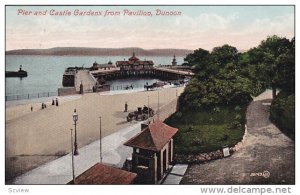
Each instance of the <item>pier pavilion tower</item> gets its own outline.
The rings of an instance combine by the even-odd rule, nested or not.
[[[175,54],[172,62],[172,66],[176,66],[177,64],[176,57]]]

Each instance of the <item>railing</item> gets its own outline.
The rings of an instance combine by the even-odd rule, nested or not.
[[[47,97],[58,96],[58,92],[57,91],[55,92],[43,92],[39,93],[27,94],[11,95],[6,95],[5,97],[5,101],[23,100],[30,99],[42,98]]]
[[[110,88],[111,91],[122,90],[140,89],[143,89],[146,84],[147,86],[147,83],[142,84],[140,83],[141,84],[137,84],[127,85],[128,84],[122,85],[111,85]],[[172,84],[177,83],[181,85],[183,85],[182,80],[172,80],[168,81],[159,81],[164,83],[167,84]],[[149,81],[148,85],[152,85],[154,83],[150,82]]]
[[[143,86],[147,84],[133,84],[131,85],[111,85],[110,88],[111,91],[122,90],[138,89],[144,88],[145,87]]]

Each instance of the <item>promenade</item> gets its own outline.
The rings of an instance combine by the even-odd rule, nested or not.
[[[6,181],[9,181],[17,176],[25,173],[28,171],[38,167],[43,164],[66,155],[71,151],[70,144],[70,129],[74,127],[72,115],[75,108],[79,116],[77,127],[78,147],[81,148],[99,139],[99,116],[102,116],[102,136],[105,137],[136,123],[126,121],[126,117],[128,113],[124,113],[124,105],[127,101],[129,112],[133,111],[142,106],[148,104],[148,96],[149,98],[149,104],[156,112],[158,105],[158,92],[159,96],[160,118],[166,117],[174,112],[176,108],[177,97],[182,93],[184,87],[178,87],[176,88],[168,88],[156,91],[145,91],[130,93],[126,91],[126,94],[94,93],[85,94],[80,97],[60,102],[59,106],[52,106],[51,102],[44,102],[48,105],[46,109],[34,108],[33,112],[30,111],[31,104],[6,107],[6,153],[5,157],[6,163]]]

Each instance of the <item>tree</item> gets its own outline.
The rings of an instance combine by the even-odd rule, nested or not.
[[[209,60],[209,51],[205,50],[201,48],[194,50],[194,53],[188,54],[184,60],[187,61],[189,65],[194,66],[195,66],[195,72],[201,74],[201,73],[205,73]]]
[[[211,62],[217,64],[219,67],[220,68],[224,67],[225,65],[231,62],[234,63],[236,63],[238,59],[238,52],[236,48],[226,44],[221,47],[217,47],[213,48],[212,52],[211,53]]]
[[[273,100],[276,96],[276,90],[279,85],[280,87],[280,74],[281,74],[279,69],[278,64],[280,56],[289,52],[290,50],[291,44],[289,40],[285,38],[282,38],[275,35],[273,35],[262,41],[260,45],[258,47],[258,51],[263,53],[260,53],[260,59],[264,65],[265,66],[262,66],[263,70],[261,71],[267,74],[262,75],[268,82],[270,87],[272,87],[272,90]]]

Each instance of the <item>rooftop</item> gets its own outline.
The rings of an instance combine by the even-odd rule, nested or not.
[[[127,60],[132,61],[136,61],[140,59],[136,57],[134,51],[132,57],[131,57]]]
[[[156,120],[155,122],[150,124],[141,132],[126,142],[124,145],[132,147],[140,148],[142,149],[154,151],[156,152],[161,150],[165,145],[165,144],[169,142],[179,129],[175,128],[174,128],[167,125],[160,120]]]
[[[133,182],[137,175],[138,174],[119,169],[109,166],[98,163],[97,163],[77,177],[76,178],[76,184],[129,184],[133,183]],[[74,181],[72,181],[68,183],[72,183]]]

